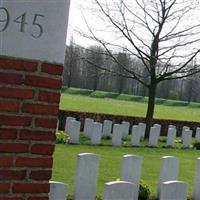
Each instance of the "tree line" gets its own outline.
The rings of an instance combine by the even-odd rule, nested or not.
[[[63,82],[63,87],[74,87],[88,89],[95,91],[97,90],[104,91],[113,92],[121,94],[127,94],[139,96],[148,96],[148,92],[145,86],[136,80],[131,78],[127,76],[124,70],[115,62],[107,54],[103,48],[99,46],[91,46],[87,48],[77,45],[72,42],[66,48],[66,56],[64,69]],[[200,102],[200,83],[199,74],[194,74],[194,75],[186,77],[182,79],[172,80],[168,80],[164,81],[158,85],[156,95],[157,98],[171,99],[190,102]],[[125,51],[121,52],[117,52],[113,53],[118,61],[123,64],[127,66],[127,68],[136,71],[140,70],[142,75],[145,76],[146,72],[142,63],[137,57],[133,57]],[[112,73],[108,72],[112,70]],[[125,74],[122,77],[121,74]],[[106,68],[107,70],[103,69]]]

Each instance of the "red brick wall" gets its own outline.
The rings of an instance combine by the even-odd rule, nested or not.
[[[53,162],[52,155],[54,151],[55,131],[57,124],[57,116],[59,108],[60,95],[60,91],[62,83],[61,78],[63,67],[59,65],[30,61],[19,60],[1,57],[0,60],[0,141],[0,200],[48,200],[49,185],[49,181],[51,177],[52,164]]]

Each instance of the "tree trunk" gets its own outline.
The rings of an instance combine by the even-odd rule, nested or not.
[[[148,101],[148,106],[146,116],[146,124],[145,137],[148,138],[150,133],[150,129],[152,125],[153,121],[154,110],[155,104],[156,89],[157,85],[156,83],[152,83],[149,88]]]
[[[70,88],[71,86],[72,76],[71,72],[68,76],[68,78],[67,87]]]
[[[122,77],[120,77],[119,85],[119,89],[118,93],[121,94],[123,93],[124,83],[124,78]]]
[[[179,100],[183,100],[183,97],[182,99],[183,95],[183,89],[184,81],[183,83],[184,79],[182,79],[181,81],[181,85],[180,89],[181,87],[179,94]]]
[[[94,79],[93,90],[94,91],[96,91],[98,86],[98,74],[96,74]]]

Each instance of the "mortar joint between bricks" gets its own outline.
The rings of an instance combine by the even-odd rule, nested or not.
[[[24,103],[37,105],[52,106],[58,106],[58,104],[56,103],[52,103],[36,100],[38,99],[28,99],[23,102]],[[34,114],[37,115],[42,115],[40,114]]]
[[[7,100],[5,101],[16,102],[20,102],[21,100],[20,99],[10,98],[0,96],[0,100],[4,101]]]
[[[2,125],[1,128],[8,129],[25,129],[30,128],[32,131],[32,128],[31,127],[17,126],[11,126],[13,127],[6,125]]]
[[[0,141],[2,141],[4,145],[5,144],[10,144],[8,143],[17,144],[29,144],[28,141],[20,140],[18,140],[14,139],[16,140],[10,139],[3,139],[5,140],[1,139]]]
[[[23,114],[22,110],[23,102],[24,101],[20,101],[19,104],[19,112],[17,113],[22,114]]]
[[[21,70],[9,69],[0,69],[0,73],[11,73],[19,75],[22,75],[24,79],[26,75],[37,75],[38,74],[37,70],[36,72],[25,71]]]
[[[57,94],[61,94],[62,93],[55,90],[47,88],[38,88],[41,90],[47,92],[49,92]]]
[[[28,85],[16,85],[15,83],[15,85],[3,83],[1,83],[1,87],[3,87],[15,89],[33,89],[33,87]],[[5,97],[8,98],[10,97]]]
[[[33,128],[29,127],[23,127],[19,130],[22,131],[23,130],[27,131],[40,132],[44,132],[44,135],[47,131],[47,133],[51,132],[54,133],[55,131],[55,129],[51,129],[39,127],[35,127],[33,131]]]
[[[30,168],[26,168],[26,180],[29,181],[31,179],[29,178],[31,173],[31,169]]]
[[[17,129],[17,136],[16,140],[19,140],[20,133],[20,129]]]
[[[44,140],[44,141],[30,140],[30,144],[31,146],[35,144],[43,144],[47,145],[45,144],[49,145],[53,145],[56,143],[53,141],[48,141]]]
[[[28,128],[35,130],[36,129],[36,125],[35,124],[37,116],[33,115],[32,116],[32,120],[31,127]]]
[[[32,142],[31,140],[28,140],[29,144],[28,151],[31,155]]]
[[[37,66],[38,72],[38,74],[41,74],[42,68],[42,64],[45,62],[39,61]]]

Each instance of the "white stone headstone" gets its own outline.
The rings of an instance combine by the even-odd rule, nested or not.
[[[195,137],[196,141],[200,142],[200,127],[197,127]]]
[[[93,130],[93,126],[94,120],[89,118],[86,118],[84,124],[84,131],[83,129],[84,136],[90,138],[92,135]]]
[[[185,135],[185,131],[190,130],[190,128],[186,126],[183,126],[182,130],[181,139],[183,140],[185,138],[183,138]]]
[[[132,128],[131,143],[131,145],[136,147],[140,146],[140,142],[141,136],[140,127],[136,125],[135,124]]]
[[[105,184],[105,188],[103,200],[137,200],[134,197],[134,193],[136,192],[136,188],[134,184],[129,182],[119,181],[117,182],[110,182]]]
[[[167,137],[166,147],[174,147],[174,145],[176,137],[176,129],[174,128],[168,128],[168,132]]]
[[[156,129],[158,137],[160,136],[161,130],[161,125],[159,124],[154,124],[154,126]]]
[[[94,145],[98,145],[101,144],[102,130],[102,124],[100,123],[95,122],[94,124],[93,122],[93,131],[91,139],[91,143]]]
[[[200,200],[200,158],[197,158],[197,164],[195,178],[194,185],[193,196],[193,200]]]
[[[123,156],[121,172],[120,180],[129,182],[134,183],[136,187],[136,191],[134,195],[134,199],[138,199],[139,190],[140,180],[141,172],[142,162],[142,158],[134,155],[126,155],[124,156]]]
[[[176,126],[174,125],[170,125],[169,124],[168,129],[171,128],[177,129],[176,128]]]
[[[81,123],[80,122],[75,120],[71,120],[69,124],[69,143],[74,144],[79,144],[79,140],[80,132]]]
[[[112,124],[113,122],[109,120],[104,120],[103,124],[102,137],[105,138],[109,136],[110,136],[110,135],[112,131]]]
[[[138,124],[141,137],[142,141],[144,139],[145,135],[146,124],[144,123],[140,123]]]
[[[160,188],[162,183],[168,181],[172,181],[177,180],[179,172],[179,159],[177,157],[169,156],[164,156],[166,157],[162,157],[161,164],[160,173],[160,177],[158,187],[158,197],[160,193]]]
[[[74,196],[74,200],[95,200],[96,192],[96,186],[98,173],[99,165],[99,156],[95,154],[89,153],[78,154],[78,159],[76,175],[75,187]]]
[[[48,0],[34,1],[30,0],[22,1],[14,0],[16,1],[1,0],[0,14],[1,18],[0,33],[0,55],[10,56],[20,58],[30,59],[34,59],[44,61],[60,63],[64,64],[65,55],[65,51],[66,45],[65,45],[67,29],[69,9],[70,0],[60,0],[52,1]]]
[[[130,123],[125,121],[123,121],[121,125],[122,125],[122,137],[123,139],[127,139],[129,133]]]
[[[182,148],[189,148],[192,143],[192,130],[187,129],[187,130],[184,131],[182,137]]]
[[[68,133],[69,132],[69,128],[68,130],[69,127],[69,124],[71,120],[75,120],[75,118],[73,117],[67,117],[65,123],[65,132]]]
[[[160,199],[158,200],[187,200],[187,184],[183,182],[179,181],[167,181],[169,182],[165,182],[161,184],[160,197]]]
[[[122,128],[121,124],[114,124],[112,136],[112,146],[121,146],[122,140]]]
[[[149,138],[149,142],[148,146],[151,147],[157,147],[158,143],[159,135],[158,128],[156,127],[151,127],[150,132]]]
[[[67,194],[67,188],[66,184],[60,182],[50,181],[50,187],[49,200],[66,200]]]

